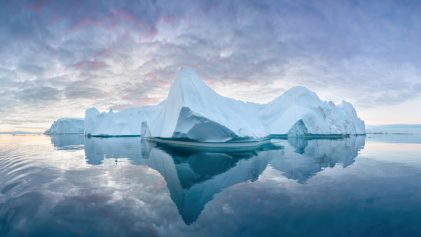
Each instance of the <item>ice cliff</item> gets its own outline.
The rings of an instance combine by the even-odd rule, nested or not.
[[[358,118],[356,111],[350,103],[344,102],[338,105],[328,101],[323,101],[313,92],[304,87],[296,87],[292,88],[276,99],[269,103],[260,105],[236,100],[219,95],[202,81],[195,71],[188,69],[182,69],[178,74],[171,87],[167,98],[158,105],[128,109],[118,112],[111,112],[101,113],[95,108],[88,109],[85,114],[85,134],[95,136],[117,136],[140,135],[142,131],[142,123],[148,129],[151,136],[158,137],[188,139],[200,141],[228,141],[234,139],[263,137],[274,134],[291,136],[322,135],[346,135],[365,134],[364,122]]]
[[[61,118],[53,122],[50,128],[45,131],[45,134],[53,135],[58,134],[83,134],[84,132],[84,121],[83,119],[73,118]]]

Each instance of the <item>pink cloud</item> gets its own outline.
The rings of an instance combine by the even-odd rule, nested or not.
[[[157,33],[156,28],[153,23],[148,22],[144,20],[138,16],[128,11],[124,10],[114,10],[109,14],[99,17],[100,18],[85,17],[81,19],[75,23],[70,27],[70,32],[76,32],[90,27],[99,28],[111,29],[120,27],[126,23],[127,24],[133,26],[137,30],[141,32],[146,32],[146,37],[151,38],[155,37]]]
[[[74,68],[88,70],[95,70],[102,69],[107,67],[109,66],[105,63],[101,61],[95,60],[82,60],[84,61],[80,61],[77,63],[72,65]]]
[[[40,1],[36,1],[32,6],[32,10],[38,15],[41,13],[43,6],[41,2]]]

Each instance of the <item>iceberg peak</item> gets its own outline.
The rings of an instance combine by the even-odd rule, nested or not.
[[[202,80],[199,75],[195,70],[188,68],[182,68],[178,73],[176,78],[171,85],[169,94],[167,100],[180,99],[183,101],[193,101],[203,97],[210,96],[214,96],[216,93],[204,82]]]
[[[279,119],[274,114],[279,115],[284,114],[288,109],[293,108],[294,113],[299,117],[301,117],[300,113],[305,113],[307,110],[307,108],[313,108],[318,106],[323,103],[317,95],[317,94],[305,87],[301,86],[296,86],[284,92],[283,94],[272,101],[265,105],[261,112],[262,116],[271,120],[275,120]],[[284,121],[278,121],[281,123],[285,123],[285,119],[281,119]]]
[[[247,136],[260,137],[265,135],[264,130],[256,111],[244,102],[239,101],[219,95],[201,80],[199,75],[192,69],[183,68],[178,72],[177,77],[171,86],[170,91],[161,114],[158,118],[161,122],[155,126],[151,126],[152,134],[157,134],[162,137],[181,137],[204,141],[224,140],[228,140],[236,136],[245,137]],[[212,137],[206,138],[199,137],[205,134],[212,134]]]
[[[182,68],[177,74],[177,76],[172,86],[206,86],[204,82],[200,79],[200,77],[196,71],[192,69],[186,68]]]
[[[322,102],[315,92],[312,91],[305,87],[301,86],[297,86],[291,88],[283,93],[281,96],[274,100],[274,102],[277,101],[281,101],[284,103],[294,103],[302,105],[310,105],[308,104],[315,105],[316,105]]]
[[[312,91],[306,87],[302,86],[295,86],[291,88],[284,92],[284,95],[299,96],[307,95],[314,96],[318,98],[318,97],[315,92]]]

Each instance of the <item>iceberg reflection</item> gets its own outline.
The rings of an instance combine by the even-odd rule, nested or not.
[[[310,178],[325,168],[333,167],[339,164],[346,167],[352,164],[360,149],[364,148],[365,136],[352,136],[347,138],[334,140],[330,139],[318,140],[293,139],[276,141],[282,144],[282,148],[269,146],[261,150],[241,152],[219,152],[191,151],[184,149],[176,149],[168,147],[159,147],[138,137],[126,138],[85,138],[84,142],[86,159],[87,163],[94,165],[101,164],[104,159],[111,158],[117,159],[126,157],[133,165],[145,165],[159,172],[165,180],[171,197],[185,223],[189,224],[195,222],[205,207],[207,203],[211,201],[216,194],[221,192],[225,189],[239,183],[256,181],[268,166],[280,171],[282,175],[299,183],[304,183]],[[68,147],[65,143],[66,139],[60,139],[60,147]]]
[[[344,168],[354,163],[359,151],[365,146],[365,136],[350,136],[352,137],[341,139],[317,139],[313,140],[297,139],[289,139],[287,143],[290,145],[284,145],[284,155],[281,157],[275,158],[271,160],[271,166],[275,169],[282,171],[284,176],[290,179],[296,180],[300,183],[305,183],[308,179],[324,169],[329,167],[331,168],[340,163]]]
[[[85,153],[86,159],[88,164],[97,165],[101,164],[105,158],[112,158],[116,159],[121,158],[126,158],[130,160],[133,164],[141,164],[140,160],[142,159],[141,137],[127,137],[121,138],[115,137],[117,138],[85,138]]]
[[[64,135],[51,135],[51,142],[56,149],[61,150],[72,150],[83,149],[84,142],[85,136],[82,134],[68,134]]]

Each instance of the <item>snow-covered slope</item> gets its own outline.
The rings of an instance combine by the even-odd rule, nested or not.
[[[365,134],[364,122],[359,119],[352,105],[346,102],[336,105],[332,102],[324,102],[313,92],[303,87],[294,87],[270,103],[261,105],[236,100],[219,95],[203,82],[194,70],[182,69],[177,76],[170,89],[167,99],[156,106],[152,106],[128,109],[118,112],[101,113],[95,108],[87,109],[85,116],[85,133],[95,136],[109,136],[140,135],[142,131],[142,126],[148,130],[148,134],[155,137],[180,138],[192,139],[199,141],[227,141],[232,139],[249,137],[250,138],[262,137],[273,134],[288,134],[289,136],[318,135]]]
[[[45,134],[53,135],[56,134],[83,134],[84,132],[84,121],[83,119],[73,118],[60,118],[53,123],[49,129],[45,131]]]

